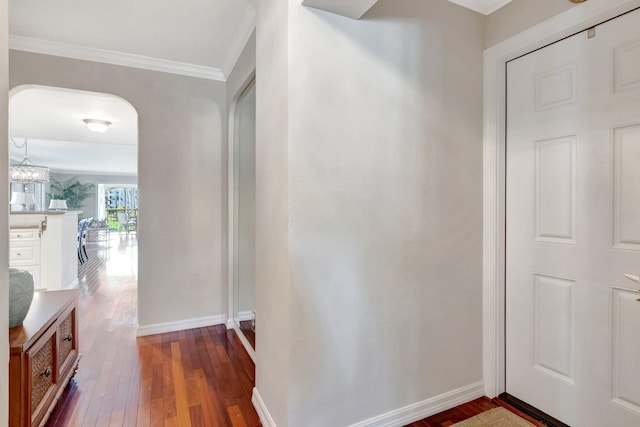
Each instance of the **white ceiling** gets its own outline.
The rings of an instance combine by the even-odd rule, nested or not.
[[[25,86],[10,98],[9,107],[10,134],[17,144],[22,146],[24,139],[28,138],[29,159],[36,164],[47,166],[54,171],[62,172],[119,175],[137,175],[137,112],[129,103],[121,98],[111,95],[38,86]],[[82,121],[86,118],[105,120],[113,123],[106,133],[91,132]],[[20,149],[10,142],[10,157],[12,162],[20,162],[24,157],[24,148]]]
[[[64,56],[91,56],[104,58],[127,65],[127,61],[153,69],[163,68],[170,73],[172,66],[188,75],[189,68],[200,77],[224,80],[237,59],[255,24],[255,0],[112,0],[108,2],[101,0],[16,0],[10,2],[9,11],[10,47],[37,52],[55,51]]]

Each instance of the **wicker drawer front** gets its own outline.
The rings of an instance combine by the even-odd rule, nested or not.
[[[58,355],[58,366],[60,367],[61,371],[65,369],[65,362],[75,348],[76,341],[74,336],[75,332],[75,310],[70,311],[72,312],[67,313],[65,317],[60,321],[59,325],[58,340],[59,338]]]
[[[55,367],[54,362],[54,345],[55,335],[53,333],[41,347],[34,352],[29,354],[31,362],[31,409],[32,415],[54,386],[55,375],[54,371]]]

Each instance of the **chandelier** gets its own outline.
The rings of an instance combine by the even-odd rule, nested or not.
[[[19,163],[10,166],[9,170],[10,180],[12,182],[17,182],[22,184],[41,183],[45,183],[49,182],[49,168],[35,164],[28,159],[28,141],[25,137],[25,143],[21,146],[19,146],[12,137],[11,139],[16,147],[25,149],[25,158]]]

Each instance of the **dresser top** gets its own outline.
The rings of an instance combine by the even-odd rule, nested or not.
[[[57,318],[60,314],[78,298],[79,290],[73,289],[71,290],[48,291],[42,292],[35,292],[32,304],[26,317],[23,324],[9,329],[9,340],[11,352],[21,352],[29,348],[46,330]]]

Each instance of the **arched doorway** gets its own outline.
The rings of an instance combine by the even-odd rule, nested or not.
[[[76,213],[79,220],[85,219],[89,230],[114,228],[117,232],[118,227],[109,227],[98,191],[101,183],[124,182],[137,186],[138,116],[136,109],[127,101],[115,95],[38,85],[21,85],[10,91],[9,114],[9,149],[11,170],[19,170],[21,163],[37,164],[48,170],[48,179],[21,179],[19,175],[12,178],[11,187],[12,196],[10,226],[17,227],[25,223],[26,213],[33,219],[33,212],[40,212],[44,218],[49,210],[67,209]],[[31,268],[36,279],[36,288],[53,290],[74,287],[79,283],[68,271],[73,269],[72,260],[66,259],[62,267],[49,266],[46,252],[41,254],[42,260],[27,266],[18,261],[19,266]],[[68,272],[60,281],[47,279],[59,268]],[[86,255],[86,246],[77,258],[82,264]],[[87,232],[86,237],[87,241],[98,234]],[[137,198],[135,213],[137,222]]]

